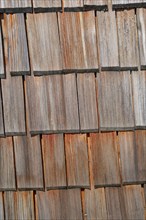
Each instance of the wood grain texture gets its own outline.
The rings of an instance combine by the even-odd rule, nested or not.
[[[117,14],[117,24],[118,32],[119,50],[120,66],[123,70],[132,69],[137,70],[138,68],[138,46],[137,33],[136,18],[135,11],[133,10],[126,10],[122,11],[118,11]]]
[[[64,147],[64,143],[63,134],[54,134],[50,135],[43,135],[42,138],[42,142],[43,158],[44,166],[45,180],[45,184],[46,188],[59,188],[66,187],[66,173],[65,160]]]
[[[27,41],[26,37],[25,24],[24,15],[22,14],[10,14],[4,17],[6,27],[5,28],[3,24],[3,31],[4,35],[6,35],[5,31],[7,31],[8,35],[7,38],[8,36],[8,54],[9,54],[8,58],[9,68],[12,75],[18,75],[25,74],[29,74],[29,61],[28,54]]]
[[[134,108],[135,122],[135,126],[138,128],[146,128],[146,72],[144,71],[140,72],[132,72],[132,78],[133,88],[134,104]]]
[[[146,9],[144,8],[140,8],[142,9],[137,9],[137,20],[138,36],[139,47],[140,59],[141,69],[146,69]]]
[[[140,7],[145,6],[146,2],[146,0],[112,0],[113,7],[114,9],[119,8],[124,8],[124,6],[127,10],[127,8]]]
[[[98,104],[100,124],[100,129],[103,130],[123,130],[134,129],[134,118],[132,98],[131,77],[130,72],[101,72],[103,73],[97,75],[98,88],[98,92],[97,96]]]
[[[3,117],[2,103],[2,94],[0,89],[0,136],[4,136],[4,126],[3,119],[4,115]],[[1,86],[0,84],[0,88],[1,90]]]
[[[6,135],[18,135],[25,134],[25,118],[24,103],[24,99],[22,76],[17,76],[15,77],[7,77],[6,79],[2,79],[1,81],[2,89],[3,107],[4,111],[4,115],[5,131]]]
[[[93,165],[94,181],[94,182],[96,186],[104,186],[119,185],[120,183],[120,176],[119,169],[118,154],[116,140],[116,133],[114,132],[111,132],[107,133],[92,133],[90,134],[91,144],[92,161]]]
[[[4,195],[4,201],[5,215],[6,219],[10,219],[23,220],[30,219],[34,220],[35,219],[34,214],[33,194],[34,193],[30,191],[26,192],[27,191],[23,192],[5,192]]]
[[[10,137],[6,137],[8,138],[0,138],[0,178],[0,190],[14,190],[15,188],[15,177],[14,162],[13,147],[12,138]]]
[[[83,131],[94,130],[98,130],[98,118],[97,109],[96,92],[95,81],[95,77],[94,73],[87,73],[83,74],[77,74],[77,83],[78,95],[79,109],[79,113],[81,130]]]
[[[3,197],[2,192],[0,192],[0,219],[4,219],[4,210]]]
[[[136,131],[135,133],[133,132],[119,132],[119,141],[120,149],[121,161],[122,173],[122,177],[123,183],[141,183],[146,182],[146,151],[145,147],[146,139],[146,131]]]
[[[87,142],[87,138],[85,134],[66,134],[65,137],[65,142],[66,160],[67,174],[67,178],[68,186],[71,187],[89,187],[89,172],[88,161]]]
[[[102,219],[107,220],[107,216],[106,203],[105,192],[104,188],[98,188],[100,189],[90,190],[85,190],[85,211],[84,216],[88,216],[86,218],[87,220],[96,219],[98,220]]]
[[[62,68],[62,63],[60,46],[58,28],[57,20],[57,16],[56,13],[40,13],[36,14],[27,14],[27,25],[28,41],[30,56],[30,60],[34,74],[38,74],[38,75],[42,74],[53,73],[58,71],[61,72]]]
[[[80,10],[83,6],[83,0],[64,0],[64,6],[66,11],[66,8],[70,8],[73,9],[78,8],[79,9],[80,7]]]
[[[93,9],[102,8],[100,9],[107,7],[108,3],[108,0],[84,0],[84,3],[85,7],[89,7]]]
[[[75,75],[73,74],[69,74],[67,75],[51,75],[43,77],[27,77],[26,85],[27,87],[27,91],[28,103],[30,119],[30,127],[31,133],[57,132],[64,131],[70,131],[74,132],[79,130],[79,119],[78,112],[77,95]]]
[[[64,71],[69,72],[76,72],[74,71],[80,72],[89,71],[93,71],[98,69],[97,49],[96,40],[95,19],[94,11],[89,11],[91,12],[77,12],[79,13],[73,12],[60,13],[58,14],[59,22],[59,31],[60,35],[61,45],[63,60],[63,67]]]
[[[51,190],[47,192],[37,192],[36,195],[36,202],[37,218],[35,219],[46,219],[50,220],[55,219],[66,219],[70,220],[75,219],[80,219],[82,220],[81,199],[80,194],[80,190],[78,189],[72,189],[68,190]]]
[[[144,188],[145,200],[146,202],[146,185],[145,183]]]
[[[33,5],[35,13],[36,12],[40,12],[47,11],[45,12],[50,11],[59,11],[57,10],[61,9],[61,0],[33,0]]]
[[[99,47],[100,55],[101,69],[104,70],[110,70],[119,69],[119,64],[118,45],[118,39],[116,21],[115,12],[107,12],[99,11],[101,12],[97,12],[97,24],[99,40]]]
[[[5,76],[4,65],[4,59],[3,48],[2,44],[3,46],[2,41],[2,29],[0,24],[0,78],[3,78]]]
[[[29,137],[24,136],[18,137],[14,137],[14,147],[16,163],[16,167],[17,185],[18,189],[43,189],[43,178],[42,163],[41,152],[40,141],[39,136]]]
[[[21,12],[31,12],[32,10],[31,0],[22,0],[24,1],[20,0],[0,0],[0,13],[6,12],[10,13]]]

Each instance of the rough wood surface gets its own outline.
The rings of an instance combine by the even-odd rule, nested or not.
[[[4,35],[6,35],[5,31],[7,31],[8,35],[8,55],[9,53],[8,59],[10,72],[14,75],[29,74],[29,61],[28,54],[27,41],[26,37],[25,24],[24,15],[22,14],[10,14],[4,17],[6,27],[3,26],[3,31]]]
[[[14,190],[15,188],[15,177],[14,162],[13,147],[12,138],[10,137],[6,137],[8,138],[0,138],[0,190]]]
[[[2,29],[0,24],[0,78],[3,78],[5,76],[4,67],[4,59],[3,52],[2,39]]]
[[[134,116],[133,110],[131,81],[131,77],[130,72],[103,72],[97,75],[98,87],[98,92],[97,96],[99,113],[100,125],[100,129],[103,130],[121,130],[134,129],[134,119],[133,114]]]
[[[14,137],[14,147],[16,163],[16,167],[17,185],[18,189],[37,189],[35,188],[42,189],[43,187],[43,180],[42,163],[41,152],[40,141],[39,136],[30,137],[22,136],[20,137]]]
[[[117,14],[117,23],[118,33],[119,49],[120,67],[125,70],[126,69],[132,69],[137,70],[138,68],[138,48],[137,33],[136,18],[135,11],[133,10],[125,10],[123,11],[118,11]]]
[[[5,131],[6,135],[18,135],[25,134],[25,119],[24,100],[23,85],[22,78],[21,76],[18,76],[14,77],[7,77],[6,79],[2,79],[1,81],[2,89],[3,107],[4,111],[4,115]]]
[[[51,11],[55,11],[61,9],[61,0],[33,0],[33,5],[35,12]]]
[[[66,8],[75,8],[73,9],[78,8],[84,7],[83,6],[83,0],[64,0],[64,6],[66,11]]]
[[[49,220],[56,219],[67,219],[69,220],[78,219],[82,220],[81,198],[80,195],[80,189],[72,189],[68,190],[53,190],[46,192],[37,192],[36,195],[36,205],[37,215],[37,219],[45,219]]]
[[[118,39],[116,21],[115,12],[106,12],[100,11],[102,12],[97,12],[97,23],[99,40],[99,44],[100,60],[102,70],[108,70],[119,69],[119,63],[118,44]]]
[[[0,192],[0,219],[4,219],[4,211],[3,198],[2,192]]]
[[[139,47],[140,59],[141,69],[146,69],[146,9],[144,8],[140,8],[142,9],[137,9],[137,23],[138,33]]]
[[[111,132],[107,133],[100,133],[90,134],[91,142],[91,148],[93,165],[94,181],[95,185],[98,186],[120,185],[120,174],[119,169],[118,154],[116,140],[116,133],[114,132]]]
[[[89,172],[88,161],[87,142],[87,138],[85,134],[66,134],[65,137],[65,142],[66,160],[67,174],[67,178],[68,186],[71,187],[89,187]]]
[[[60,13],[58,14],[59,22],[59,28],[61,43],[62,52],[63,60],[63,67],[64,71],[72,72],[76,71],[80,71],[84,72],[86,69],[86,71],[97,70],[98,68],[97,50],[96,39],[95,20],[95,16],[93,11],[88,11],[90,12],[72,12]]]
[[[108,4],[108,0],[84,0],[84,5],[89,7],[93,7],[91,8],[96,9],[98,7],[102,8],[106,6],[106,8]]]
[[[67,183],[66,182],[66,173],[65,160],[64,147],[64,143],[63,134],[56,134],[52,135],[43,135],[42,138],[42,142],[43,158],[44,166],[45,180],[45,184],[46,188],[58,188],[66,187]]]
[[[97,107],[96,94],[95,81],[95,77],[94,73],[87,73],[83,74],[77,74],[77,85],[78,93],[79,109],[79,113],[81,130],[83,131],[94,130],[98,130],[98,120]]]
[[[31,0],[0,0],[0,13],[7,12],[11,13],[12,12],[31,12],[32,10]]]
[[[59,36],[58,30],[57,17],[56,13],[40,13],[36,14],[27,14],[27,25],[28,41],[30,56],[30,60],[32,68],[34,74],[45,74],[58,71],[61,72],[62,68],[62,63],[60,47]]]
[[[122,177],[123,183],[139,183],[146,182],[146,169],[145,171],[146,165],[146,151],[145,147],[146,139],[146,131],[136,131],[135,133],[133,132],[119,132],[119,139],[120,151],[121,161],[122,173]]]
[[[112,0],[113,7],[114,9],[117,8],[124,8],[124,6],[127,10],[127,6],[129,8],[138,7],[142,7],[140,6],[145,5],[146,1],[146,0]]]
[[[138,128],[146,128],[146,72],[144,71],[140,72],[132,72],[132,78],[133,88],[134,104],[134,108],[135,122],[135,126]]]
[[[4,195],[5,213],[5,217],[6,219],[10,219],[23,220],[30,219],[34,220],[35,219],[34,214],[34,209],[33,196],[33,192],[5,192]]]
[[[0,89],[0,136],[4,136],[4,130],[3,117],[2,103],[2,94]],[[1,90],[1,86],[0,84],[0,88]]]
[[[89,190],[85,190],[85,207],[84,216],[88,216],[84,219],[90,220],[92,219],[96,219],[98,220],[102,219],[106,220],[107,218],[106,201],[104,188],[99,188],[101,189]]]

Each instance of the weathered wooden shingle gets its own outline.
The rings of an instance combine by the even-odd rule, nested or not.
[[[0,78],[3,78],[5,74],[4,67],[4,57],[3,54],[4,56],[3,51],[2,37],[2,32],[1,23],[0,25]]]
[[[90,134],[91,144],[91,151],[93,167],[94,181],[95,185],[98,186],[118,185],[120,184],[120,174],[119,170],[118,153],[116,141],[116,133],[114,132],[110,132],[108,133],[100,133]]]
[[[94,130],[98,130],[98,119],[97,106],[96,95],[96,91],[95,82],[96,82],[94,73],[87,73],[83,74],[77,74],[77,82],[78,96],[79,108],[80,126],[82,131]]]
[[[46,188],[58,188],[66,187],[66,173],[65,160],[64,147],[64,143],[63,134],[54,134],[52,135],[43,135],[42,138],[42,144],[43,158],[44,166],[45,184]]]
[[[84,0],[84,4],[86,8],[87,7],[91,9],[98,9],[99,8],[100,9],[107,8],[108,2],[108,0]]]
[[[3,105],[4,115],[5,131],[6,135],[16,135],[25,134],[25,118],[24,99],[24,95],[22,77],[20,76],[13,77],[7,76],[7,78],[1,80],[2,90]]]
[[[35,12],[51,11],[56,11],[61,9],[61,0],[33,0],[33,7]]]
[[[0,219],[4,219],[4,210],[3,197],[2,192],[0,192]]]
[[[46,219],[50,220],[55,219],[67,219],[69,220],[78,219],[82,220],[82,214],[81,203],[80,190],[78,189],[72,189],[68,190],[53,190],[46,192],[37,192],[36,195],[36,203],[37,219]]]
[[[62,70],[62,63],[60,47],[59,36],[58,30],[57,17],[56,13],[40,13],[36,14],[27,14],[27,25],[28,41],[30,56],[30,60],[32,68],[34,74],[45,74],[59,71],[60,73]]]
[[[14,75],[29,74],[29,65],[28,52],[26,34],[25,25],[24,14],[9,14],[11,15],[7,15],[4,17],[3,32],[4,36],[7,37],[7,41],[8,47],[7,46],[8,52],[8,63],[10,72]]]
[[[123,183],[139,183],[146,182],[146,170],[145,172],[146,165],[146,150],[145,146],[146,142],[146,131],[136,131],[135,133],[133,132],[119,132],[119,139],[120,153],[121,161],[122,175],[122,179]]]
[[[0,138],[0,190],[14,190],[15,188],[15,177],[14,162],[13,147],[12,138],[10,137],[6,137],[8,138]]]
[[[14,147],[16,162],[16,167],[17,185],[18,189],[37,189],[35,188],[42,189],[43,187],[43,178],[42,163],[41,152],[40,141],[39,136],[30,137],[25,136],[17,137],[19,136],[15,137],[14,138]]]
[[[0,0],[0,13],[7,12],[11,13],[12,11],[12,13],[19,12],[30,12],[32,11],[32,7],[31,0]]]
[[[84,216],[88,216],[85,218],[88,220],[95,219],[99,220],[102,219],[106,220],[107,218],[106,201],[104,188],[98,188],[100,189],[90,190],[85,190],[85,197],[84,195],[85,205]]]
[[[138,46],[137,33],[136,18],[135,11],[133,10],[126,10],[122,11],[118,11],[117,14],[117,23],[118,33],[119,51],[120,67],[125,70],[133,69],[136,70],[138,69]]]
[[[133,91],[134,107],[135,123],[136,128],[146,128],[146,72],[144,71],[140,72],[132,72],[132,75]]]
[[[88,161],[87,142],[87,138],[85,134],[66,134],[65,137],[65,142],[66,160],[67,174],[67,178],[68,186],[71,187],[89,187],[89,176]]]
[[[12,219],[23,220],[30,219],[34,220],[35,219],[34,214],[34,209],[33,196],[33,192],[21,192],[17,191],[19,192],[5,192],[4,195],[4,200],[5,218],[8,219]]]
[[[64,4],[65,11],[70,9],[73,10],[77,9],[78,10],[82,8],[83,6],[83,0],[64,0],[62,1]]]
[[[118,45],[117,28],[116,21],[115,12],[106,12],[100,11],[102,12],[97,12],[97,22],[99,41],[99,49],[100,57],[101,69],[106,70],[110,70],[117,69],[119,68],[119,64]]]
[[[3,115],[2,104],[3,106],[2,102],[2,98],[1,87],[1,83],[0,85],[0,136],[4,136],[4,128],[3,119]]]
[[[146,69],[146,9],[144,8],[140,8],[142,9],[137,9],[137,20],[138,36],[139,47],[140,59],[141,69]]]
[[[72,72],[76,71],[80,71],[84,72],[86,69],[86,71],[97,70],[98,68],[97,50],[96,39],[95,18],[94,11],[89,11],[91,12],[72,12],[60,13],[58,14],[59,18],[59,30],[60,34],[61,44],[63,59],[63,67],[64,71]]]
[[[98,85],[98,92],[97,96],[99,113],[100,125],[100,129],[103,130],[121,130],[134,129],[134,119],[133,114],[134,116],[133,110],[131,81],[131,77],[130,72],[103,72],[97,75]]]
[[[146,0],[112,0],[113,7],[114,9],[117,8],[125,8],[128,9],[126,8],[140,7],[146,5]]]

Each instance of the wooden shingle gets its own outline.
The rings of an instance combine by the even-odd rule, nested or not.
[[[104,186],[119,185],[120,183],[120,174],[119,169],[118,154],[116,140],[116,133],[114,132],[110,132],[108,133],[96,133],[90,134],[91,144],[91,151],[93,167],[94,180],[95,186]]]
[[[2,44],[3,46],[2,41],[2,29],[0,24],[0,78],[3,78],[5,74],[4,69],[4,60],[3,51],[3,47]]]
[[[132,72],[132,76],[133,90],[134,107],[135,123],[136,128],[146,128],[146,72],[144,71],[140,72]]]
[[[47,189],[52,188],[61,188],[66,187],[66,173],[65,160],[64,147],[64,143],[63,134],[53,134],[51,135],[43,135],[42,138],[42,147],[43,155],[44,169],[45,181],[45,185]]]
[[[89,176],[88,161],[87,142],[87,138],[85,134],[66,134],[65,137],[65,142],[66,160],[67,174],[67,178],[68,186],[71,187],[80,187],[84,186],[85,187],[89,187]]]
[[[13,147],[12,138],[10,137],[6,137],[8,138],[0,138],[0,190],[14,190],[15,188],[15,175],[14,162]]]
[[[3,117],[2,103],[2,94],[0,89],[0,136],[4,136],[4,130]],[[0,84],[0,88],[1,90],[1,86]]]
[[[84,4],[85,6],[86,7],[90,9],[99,9],[97,8],[102,9],[107,8],[108,2],[108,0],[84,0]]]
[[[0,13],[6,12],[10,13],[23,12],[30,12],[32,11],[32,7],[31,0],[0,0]]]
[[[140,59],[141,69],[146,69],[146,9],[144,8],[140,8],[142,9],[137,9],[137,20],[138,34],[139,50],[140,55]]]
[[[99,44],[100,57],[101,69],[104,70],[110,70],[119,69],[119,65],[118,46],[118,39],[116,21],[115,12],[106,12],[100,11],[102,12],[97,12],[97,24],[98,28]],[[113,42],[115,43],[112,43]]]
[[[21,192],[17,191],[19,192],[5,192],[4,195],[4,200],[5,218],[8,219],[22,219],[20,220],[33,219],[31,220],[35,219],[34,214],[34,209],[33,196],[33,192],[27,191],[29,192]]]
[[[98,92],[97,96],[99,113],[100,125],[100,129],[103,130],[123,130],[134,129],[134,119],[133,114],[134,116],[133,110],[131,81],[131,77],[130,72],[103,72],[97,75],[98,87]]]
[[[2,192],[0,192],[0,219],[4,219],[4,211],[3,198]]]
[[[3,105],[4,115],[5,131],[6,135],[18,135],[25,134],[25,117],[24,102],[23,83],[22,78],[21,76],[11,77],[8,76],[6,79],[2,79],[1,82],[2,87],[2,91]]]
[[[28,41],[30,56],[30,60],[33,72],[37,75],[51,73],[57,72],[61,72],[62,68],[62,63],[60,47],[59,36],[58,30],[57,17],[56,13],[40,13],[36,14],[27,14],[27,25]]]
[[[47,192],[37,192],[36,195],[36,205],[37,219],[45,219],[49,220],[56,219],[67,219],[69,220],[78,219],[82,220],[82,214],[81,203],[80,190],[78,189],[72,189],[68,190],[51,190]]]
[[[121,8],[125,8],[128,9],[126,8],[141,7],[142,5],[145,6],[146,4],[146,0],[112,0],[113,7],[114,9]]]
[[[42,189],[43,187],[43,178],[42,163],[41,152],[40,141],[39,136],[30,137],[22,136],[17,137],[19,136],[15,137],[14,138],[14,147],[16,162],[16,167],[17,185],[18,189],[37,189],[35,188]]]
[[[85,219],[89,220],[94,219],[102,219],[106,220],[107,218],[106,201],[104,188],[98,188],[100,189],[90,190],[85,190],[85,206],[84,217],[86,214],[87,218]]]
[[[45,12],[49,11],[53,12],[51,11],[56,11],[61,9],[61,0],[33,0],[33,7],[35,12]]]
[[[139,69],[138,68],[138,48],[137,33],[136,18],[135,11],[133,10],[125,10],[123,11],[118,11],[117,14],[117,23],[118,33],[119,51],[120,67],[124,70],[130,69],[135,70]]]
[[[59,22],[59,29],[61,42],[61,46],[63,59],[63,67],[64,71],[69,72],[82,71],[80,72],[89,71],[93,71],[98,69],[97,49],[96,40],[95,18],[94,12],[92,11],[88,11],[90,12],[72,12],[60,13],[58,14]]]
[[[146,164],[146,151],[145,147],[146,139],[146,131],[136,131],[135,133],[133,132],[119,132],[119,137],[120,153],[121,159],[122,177],[123,183],[139,183],[146,182],[146,174],[145,170]]]
[[[98,130],[98,119],[97,108],[96,93],[95,82],[95,77],[94,73],[86,73],[84,74],[77,74],[77,82],[78,96],[79,108],[80,124],[81,128],[80,128],[82,131],[95,130],[93,131]]]
[[[65,0],[63,1],[65,10],[66,11],[70,9],[73,10],[77,9],[78,10],[82,8],[83,6],[83,0]]]

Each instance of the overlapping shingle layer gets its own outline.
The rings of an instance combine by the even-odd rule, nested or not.
[[[146,46],[145,42],[146,32],[146,17],[145,0],[114,0],[110,1],[104,0],[38,0],[28,1],[12,0],[6,1],[0,0],[0,10],[1,14],[0,21],[0,219],[24,219],[76,220],[80,219],[89,220],[93,219],[104,220],[145,220],[146,194]]]

